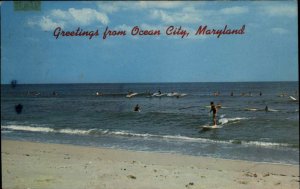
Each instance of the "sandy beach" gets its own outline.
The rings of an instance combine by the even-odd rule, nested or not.
[[[276,164],[209,158],[160,153],[144,152],[138,152],[67,145],[38,143],[6,140],[1,140],[2,152],[2,189],[41,188],[59,188],[63,189],[76,188],[81,189],[88,188],[90,189],[109,188],[113,189],[118,188],[176,188],[180,189],[185,188],[195,188],[199,189],[210,188],[242,188],[287,189],[299,188],[299,165],[290,165]]]

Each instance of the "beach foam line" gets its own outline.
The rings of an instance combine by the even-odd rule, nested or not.
[[[151,140],[161,139],[165,140],[169,140],[191,142],[217,143],[222,144],[232,144],[252,146],[269,147],[296,147],[291,144],[282,143],[278,143],[258,141],[254,141],[232,140],[214,140],[206,138],[197,138],[179,135],[160,135],[145,133],[137,133],[128,131],[124,131],[120,130],[116,131],[97,129],[82,130],[80,129],[55,129],[47,127],[35,127],[31,126],[13,125],[9,125],[7,126],[1,126],[1,131],[2,133],[14,131],[40,132],[53,133],[58,133],[74,135],[88,135],[109,136],[138,137]]]
[[[72,129],[55,129],[47,127],[35,127],[31,126],[13,125],[9,125],[7,126],[1,126],[1,132],[3,132],[2,128],[3,129],[7,129],[13,131],[20,131],[37,132],[47,133],[51,132],[56,133],[73,134],[78,134],[85,135],[89,134],[92,130],[88,130]],[[3,130],[6,131],[8,130]]]
[[[284,146],[286,147],[291,146],[289,144],[281,143],[263,142],[261,141],[251,141],[245,142],[247,141],[242,141],[242,144],[246,144],[258,146]]]
[[[227,123],[230,122],[243,120],[247,120],[251,118],[242,117],[230,118],[225,118],[224,116],[220,119],[219,120],[219,121],[222,125]]]
[[[15,130],[21,131],[25,131],[38,132],[54,132],[54,129],[46,127],[34,127],[30,126],[14,125],[9,125],[7,126],[1,126],[1,132],[3,128],[4,129]]]
[[[295,145],[284,143],[275,143],[271,142],[255,141],[251,141],[235,140],[230,140],[231,143],[236,144],[240,144],[249,146],[253,146],[270,147],[292,147]]]

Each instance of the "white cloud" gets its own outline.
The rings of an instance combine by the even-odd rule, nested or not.
[[[52,10],[48,15],[37,18],[32,18],[27,21],[28,26],[38,26],[42,29],[47,31],[52,30],[59,26],[63,28],[67,26],[68,25],[77,26],[75,27],[82,26],[86,26],[95,23],[101,23],[105,25],[109,23],[109,19],[106,14],[93,9],[87,8],[78,9],[72,8],[67,9],[69,10],[63,11],[65,10],[56,9]]]
[[[210,23],[211,25],[215,25],[221,22],[222,23],[227,19],[229,19],[228,15],[236,15],[248,13],[249,11],[248,7],[243,6],[237,6],[225,8],[219,10],[213,9],[206,9],[199,7],[195,8],[195,4],[188,4],[187,6],[183,6],[179,9],[174,10],[170,10],[154,9],[150,10],[150,18],[155,19],[161,20],[164,24],[176,23],[180,24],[185,23],[183,24],[205,23]]]
[[[248,8],[246,7],[234,6],[236,7],[225,8],[220,10],[221,13],[224,14],[228,15],[233,14],[243,14],[248,12]]]
[[[271,31],[276,34],[284,34],[288,33],[288,30],[287,30],[283,28],[272,28]]]
[[[162,1],[158,2],[154,1],[139,1],[141,2],[137,2],[136,5],[139,8],[146,8],[144,9],[150,8],[154,8],[169,9],[181,7],[184,5],[184,2],[176,1],[170,2],[172,1]]]
[[[202,21],[201,17],[199,13],[193,10],[192,12],[191,9],[186,9],[180,12],[179,11],[173,12],[168,12],[163,10],[159,10],[155,9],[150,12],[150,18],[154,19],[158,19],[162,21],[162,22],[166,24],[179,23],[177,24],[186,23],[196,23]]]
[[[133,27],[131,26],[125,25],[127,24],[121,24],[123,25],[119,25],[113,28],[113,30],[118,30],[119,31],[120,30],[128,32],[126,33],[130,33],[130,31],[131,31]]]
[[[62,22],[55,22],[50,19],[51,18],[46,17],[42,17],[42,19],[38,22],[40,23],[38,23],[41,28],[46,31],[49,31],[54,29],[55,28],[61,26],[59,27],[64,27],[64,23]]]
[[[95,21],[98,21],[102,23],[103,24],[108,24],[109,20],[106,14],[99,12],[93,9],[88,8],[78,9],[71,8],[68,10],[68,14],[70,14],[76,22],[77,22],[82,25],[88,25]]]
[[[154,9],[156,8],[161,9],[172,9],[181,7],[184,5],[188,4],[187,2],[177,1],[173,2],[169,1],[158,1],[160,2],[154,1],[138,1],[132,2],[134,1],[128,1],[124,2],[120,1],[112,2],[114,1],[100,1],[102,2],[97,2],[97,6],[100,10],[104,12],[111,13],[116,12],[122,10],[135,10]]]
[[[32,27],[34,27],[38,26],[44,31],[50,31],[56,28],[57,27],[59,27],[64,28],[65,24],[66,23],[62,21],[56,22],[54,21],[50,18],[44,16],[39,19],[29,19],[27,22],[28,25]]]
[[[70,15],[69,15],[67,11],[63,11],[59,9],[56,9],[52,10],[50,14],[51,14],[51,16],[62,19],[68,19]]]
[[[287,5],[266,5],[261,8],[263,13],[268,15],[269,16],[279,16],[292,17],[297,16],[297,6]]]

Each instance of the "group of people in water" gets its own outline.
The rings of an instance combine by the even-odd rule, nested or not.
[[[214,126],[218,125],[217,124],[217,114],[218,110],[222,107],[221,104],[218,103],[216,106],[213,101],[211,102],[210,103],[210,109],[209,113],[213,112],[212,113],[212,121]],[[22,112],[23,106],[22,104],[19,104],[15,106],[15,111],[19,114]],[[139,104],[136,104],[133,110],[135,112],[140,112],[141,110]],[[29,92],[28,90],[27,95],[32,95],[36,96],[41,94],[35,91],[33,92]],[[252,96],[252,94],[250,91],[247,95],[246,93],[241,93],[241,96]],[[219,96],[221,93],[218,91],[213,93],[213,96]],[[58,96],[58,92],[54,91],[52,93],[53,96]],[[266,104],[266,108],[265,106],[264,111],[268,112],[269,110],[268,106]],[[99,92],[96,92],[96,96],[102,96],[103,94]],[[287,96],[287,94],[284,94],[284,93],[280,95],[280,97]],[[158,92],[155,94],[162,94],[162,93],[159,89]],[[258,95],[261,96],[262,96],[262,92],[260,91]],[[230,96],[234,96],[233,91],[232,93],[231,91]],[[130,91],[128,94],[132,94],[134,93]],[[175,94],[173,91],[171,94]],[[151,93],[149,92],[148,92],[149,94]]]
[[[212,100],[210,103],[210,108],[209,115],[212,111],[213,115],[212,113],[212,118],[213,126],[216,126],[217,124],[217,113],[218,109],[221,109],[222,107],[220,103],[219,102],[216,106]],[[133,111],[136,112],[140,112],[141,110],[139,104],[135,104],[137,105],[135,106]],[[264,109],[267,113],[269,110],[269,109],[267,105],[266,106]]]
[[[239,95],[242,96],[252,96],[252,92],[248,92],[248,93],[243,92]],[[218,91],[217,92],[213,92],[213,96],[220,96],[221,93]],[[230,96],[234,96],[234,92],[232,91],[231,90]],[[262,96],[262,92],[260,91],[258,95],[261,96]]]
[[[216,116],[217,114],[217,110],[221,108],[221,104],[219,104],[215,105],[214,102],[211,102],[210,104],[211,110],[210,108],[210,113],[213,112],[213,117],[212,117],[213,119],[213,123],[215,127],[217,124]],[[140,109],[139,104],[136,104],[135,108],[134,106],[134,111],[136,112],[140,112]]]

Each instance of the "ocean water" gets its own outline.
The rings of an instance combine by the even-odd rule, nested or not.
[[[1,139],[13,139],[17,140],[67,144],[144,151],[150,151],[213,157],[229,159],[237,159],[263,162],[299,164],[299,109],[298,82],[244,82],[240,83],[153,83],[131,84],[56,84],[34,85],[18,85],[14,88],[9,85],[1,85]],[[210,130],[202,130],[203,125],[212,125],[212,114],[209,114],[211,100],[222,105],[217,114],[218,123],[223,128]],[[15,108],[16,104],[22,104],[23,108],[20,114],[16,113]],[[177,98],[166,94],[172,92],[187,95]],[[131,98],[125,98],[129,91],[139,93]],[[133,111],[135,104],[139,104],[142,111],[138,112]],[[164,96],[156,97],[151,95],[160,90]],[[264,110],[267,105],[269,109],[268,113]],[[298,99],[293,101],[289,96]],[[102,95],[97,96],[96,92]],[[219,95],[215,96],[216,91]]]

